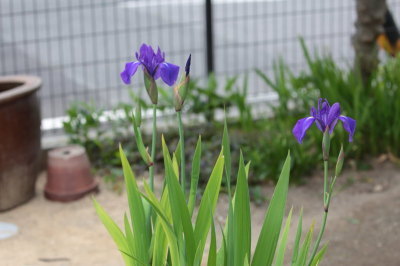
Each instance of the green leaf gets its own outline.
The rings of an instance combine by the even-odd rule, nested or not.
[[[248,185],[246,175],[244,162],[242,152],[240,158],[238,174],[237,181],[237,185],[235,194],[234,217],[233,223],[234,231],[234,265],[242,265],[245,258],[250,258],[251,242],[251,228],[250,205],[250,201]]]
[[[327,248],[327,244],[325,244],[317,253],[313,260],[312,259],[311,266],[318,266],[319,264],[322,260],[326,252]]]
[[[234,250],[235,244],[234,239],[235,241],[234,221],[234,200],[235,199],[231,200],[230,206],[228,210],[227,232],[227,265],[232,265],[234,262]]]
[[[132,119],[135,138],[138,148],[140,154],[145,163],[149,166],[152,166],[153,164],[153,163],[147,149],[145,147],[142,138],[141,133],[137,125],[136,120],[134,114],[132,114]]]
[[[217,264],[217,251],[216,240],[215,225],[213,219],[211,219],[211,236],[210,247],[209,252],[207,265],[210,266],[216,266]]]
[[[175,150],[174,154],[180,155],[181,151],[181,144],[180,140],[179,140]],[[177,161],[180,166],[181,161],[180,163],[180,156],[175,156],[177,157]]]
[[[199,245],[202,243],[205,243],[211,223],[211,217],[214,213],[216,206],[219,194],[221,183],[224,167],[224,157],[221,152],[218,158],[205,189],[203,195],[199,208],[197,218],[195,224],[195,228],[194,233],[196,244]],[[203,246],[200,251],[203,252],[204,246]]]
[[[194,154],[193,156],[192,163],[191,181],[189,197],[188,206],[190,214],[192,217],[196,200],[196,196],[197,192],[198,182],[200,174],[201,158],[202,147],[201,142],[201,136],[199,136]]]
[[[126,265],[134,265],[134,261],[128,256],[123,252],[128,253],[129,253],[129,249],[127,240],[121,230],[113,220],[101,206],[93,197],[93,203],[96,211],[100,219],[106,228],[110,235],[112,237],[118,248],[122,253],[124,261],[125,261]]]
[[[225,160],[225,169],[226,181],[227,183],[229,196],[231,196],[231,157],[230,146],[230,142],[226,118],[225,116],[224,125],[223,135],[222,142],[223,152]]]
[[[167,258],[168,244],[166,236],[164,230],[163,230],[161,222],[157,219],[155,223],[155,228],[153,237],[154,243],[152,261],[152,265],[154,266],[161,265],[165,265],[166,260]]]
[[[168,240],[171,259],[173,265],[180,265],[180,259],[178,245],[177,238],[172,227],[169,222],[166,214],[163,210],[161,205],[154,194],[146,183],[144,183],[144,187],[147,195],[141,194],[144,199],[152,206],[157,214],[161,219],[158,219],[160,222],[163,228]]]
[[[180,156],[176,156],[175,152],[173,155],[172,163],[172,167],[174,172],[174,176],[178,179],[180,178],[178,178],[179,176],[179,166],[178,159],[176,159]]]
[[[203,255],[203,251],[205,244],[206,240],[202,240],[202,242],[198,243],[195,255],[194,264],[192,265],[199,266],[200,266],[202,261]]]
[[[311,244],[314,226],[314,223],[313,223],[310,228],[304,240],[299,252],[298,258],[296,262],[296,265],[299,266],[305,266],[306,264],[307,257],[309,252],[309,249]]]
[[[164,138],[162,136],[162,144],[166,174],[167,185],[168,189],[173,221],[174,227],[175,228],[182,226],[185,237],[186,260],[189,265],[193,264],[195,253],[196,248],[192,224],[189,212],[183,192],[174,171],[168,149],[165,142]]]
[[[285,210],[286,201],[288,189],[291,162],[290,157],[290,153],[289,151],[286,160],[284,164],[278,181],[269,205],[261,231],[254,254],[252,264],[256,266],[261,265],[271,265],[273,260],[279,236],[282,222]]]
[[[275,255],[275,264],[276,266],[280,266],[283,265],[284,261],[284,256],[286,248],[288,235],[289,234],[291,221],[293,207],[292,207],[286,220],[285,226],[280,240],[279,243],[277,251]]]
[[[222,240],[222,241],[220,249],[218,250],[217,257],[217,265],[222,265],[226,266],[227,264],[227,244],[225,231],[221,226]]]
[[[247,266],[251,265],[249,263],[249,259],[247,255],[247,253],[245,257],[242,265]]]
[[[128,246],[130,254],[134,255],[135,254],[135,250],[133,249],[135,245],[134,237],[133,234],[130,223],[129,222],[126,214],[124,214],[124,221],[125,233]]]
[[[161,265],[165,265],[167,257],[168,252],[168,240],[162,226],[161,221],[159,221],[160,217],[157,217],[155,224],[155,231],[153,241],[154,239],[153,256],[152,265],[155,266]],[[171,209],[169,203],[169,199],[168,190],[164,189],[162,194],[161,203],[161,207],[168,221],[172,221],[171,215]],[[150,191],[151,191],[146,182],[145,183],[145,187]]]
[[[278,91],[278,89],[274,82],[271,81],[265,73],[264,73],[259,69],[255,69],[256,74],[268,85],[276,91],[277,89]]]
[[[132,255],[122,250],[119,250],[122,254],[127,256],[133,260],[141,265],[146,265],[146,264],[142,262]]]
[[[297,230],[294,244],[292,260],[292,265],[296,265],[294,264],[296,263],[299,251],[299,246],[300,240],[302,233],[302,224],[303,208],[301,208],[300,214],[299,216]]]
[[[128,202],[133,230],[133,235],[135,240],[135,244],[134,248],[136,257],[141,261],[145,262],[149,261],[148,253],[150,246],[150,233],[147,229],[146,218],[142,200],[138,188],[135,177],[133,173],[129,163],[121,146],[120,147],[120,155],[123,168],[124,175],[128,198]]]
[[[250,160],[246,165],[245,167],[246,177],[248,180],[249,171],[251,163]]]
[[[157,214],[166,225],[168,225],[168,229],[172,232],[173,232],[173,229],[171,225],[167,215],[164,210],[164,209],[160,203],[157,199],[155,195],[151,190],[147,183],[144,183],[144,188],[147,195],[143,194],[140,195],[155,209],[155,210]]]

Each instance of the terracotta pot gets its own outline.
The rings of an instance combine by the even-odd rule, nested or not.
[[[47,182],[45,188],[45,195],[47,199],[58,201],[66,202],[78,199],[82,197],[86,194],[93,191],[97,191],[97,183],[91,173],[90,163],[84,148],[76,145],[75,145],[54,149],[48,153],[47,170]]]
[[[41,79],[33,76],[6,76],[0,78],[0,212],[17,206],[29,200],[34,196],[35,186],[35,182],[38,174],[40,163],[41,146],[40,125],[40,109],[39,102],[36,91],[41,87]]]

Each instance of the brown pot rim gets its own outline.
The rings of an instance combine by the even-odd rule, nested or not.
[[[98,189],[98,182],[94,179],[93,178],[93,182],[87,186],[83,187],[78,190],[71,191],[66,193],[61,193],[56,191],[52,191],[46,187],[45,190],[45,194],[46,198],[53,200],[60,201],[69,201],[81,198],[85,195],[90,192],[95,191]]]
[[[13,100],[13,99],[20,98],[26,95],[34,92],[38,90],[42,84],[42,79],[36,76],[24,75],[15,75],[11,76],[4,76],[0,77],[0,84],[5,83],[22,83],[22,85],[16,87],[11,89],[0,92],[0,103],[4,103]]]

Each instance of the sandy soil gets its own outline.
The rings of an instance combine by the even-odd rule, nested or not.
[[[328,252],[322,265],[382,265],[391,266],[400,265],[400,253],[398,249],[400,245],[400,170],[391,164],[383,163],[375,166],[375,170],[357,172],[349,170],[338,180],[336,193],[331,206],[324,242],[329,239]],[[46,174],[42,174],[37,185],[37,196],[28,203],[11,211],[0,213],[0,221],[14,223],[19,226],[21,232],[15,237],[0,241],[0,265],[5,266],[25,265],[29,266],[56,265],[64,266],[77,265],[124,265],[114,244],[95,214],[90,197],[66,204],[47,201],[43,196],[43,189]],[[290,188],[289,194],[288,207],[293,206],[296,214],[293,221],[297,224],[297,215],[301,207],[304,206],[304,226],[308,227],[314,219],[318,228],[322,214],[321,198],[322,180],[318,174],[307,181],[305,185]],[[121,225],[123,214],[127,209],[127,202],[124,194],[119,196],[101,183],[101,192],[96,197],[115,220]],[[253,247],[260,229],[267,204],[260,206],[252,205],[253,223]],[[221,196],[216,219],[223,224],[227,206],[227,197]],[[261,189],[268,198],[272,193],[272,187],[266,186]],[[292,232],[296,231],[292,226]]]

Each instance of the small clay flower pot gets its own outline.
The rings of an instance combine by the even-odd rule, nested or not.
[[[45,197],[51,200],[66,202],[76,200],[93,191],[97,191],[98,185],[91,173],[91,169],[89,160],[83,147],[75,145],[65,147],[52,150],[48,153],[47,176],[47,182],[45,188]]]

